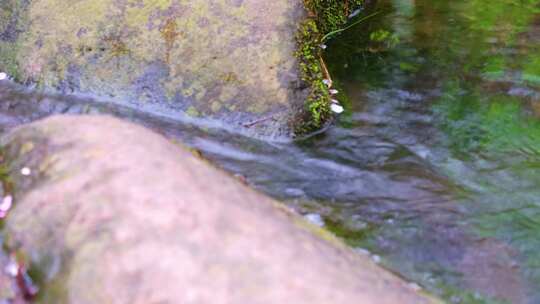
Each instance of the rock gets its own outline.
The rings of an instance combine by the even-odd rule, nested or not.
[[[134,107],[149,112],[187,120],[211,119],[219,122],[224,127],[243,131],[253,135],[278,137],[291,135],[291,122],[303,104],[308,93],[301,83],[295,55],[296,43],[295,38],[299,23],[304,19],[305,11],[301,0],[256,1],[252,0],[105,0],[83,1],[49,0],[7,0],[0,3],[0,69],[22,82],[38,83],[42,87],[57,89],[64,93],[81,93]]]
[[[376,265],[365,256],[357,255],[323,230],[309,224],[278,203],[252,190],[231,176],[213,167],[187,150],[144,128],[104,116],[58,116],[16,128],[1,139],[3,158],[15,190],[15,202],[5,222],[6,247],[24,257],[41,288],[38,303],[311,303],[378,303],[433,303],[437,301],[414,290],[410,285]],[[31,169],[31,176],[19,174],[24,167]]]

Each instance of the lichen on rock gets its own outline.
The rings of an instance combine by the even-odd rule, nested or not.
[[[198,0],[105,0],[83,1],[47,0],[7,0],[0,3],[0,70],[6,71],[20,82],[36,84],[40,87],[57,90],[63,93],[81,93],[157,114],[188,120],[208,119],[219,122],[220,126],[254,135],[268,137],[288,137],[305,134],[322,127],[330,118],[328,89],[322,82],[324,75],[319,56],[321,35],[342,25],[347,19],[347,14],[361,0],[278,0],[274,1]]]
[[[297,59],[293,56],[296,46],[295,35],[298,21],[304,18],[305,12],[301,1],[249,1],[215,0],[210,1],[148,0],[129,1],[119,0],[74,1],[56,0],[34,0],[23,6],[24,0],[10,0],[1,4],[0,14],[14,16],[13,12],[18,11],[16,21],[23,26],[14,41],[0,40],[0,69],[7,70],[21,82],[30,82],[66,93],[82,93],[133,106],[144,111],[158,112],[181,117],[190,108],[195,108],[201,117],[217,120],[231,128],[244,128],[246,132],[266,136],[290,136],[289,124],[294,108],[303,101],[304,95],[298,88]],[[273,117],[247,128],[243,125],[267,116]],[[7,27],[3,20],[0,29]]]

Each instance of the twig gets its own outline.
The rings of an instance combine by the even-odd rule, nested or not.
[[[249,128],[255,125],[260,123],[274,118],[274,116],[272,115],[270,116],[261,118],[257,120],[243,124],[244,127]]]
[[[382,11],[378,11],[360,19],[352,24],[344,28],[340,29],[330,32],[324,36],[323,37],[321,41],[323,42],[325,41],[336,34],[340,33],[349,29],[355,26],[360,23],[365,21],[381,13],[382,13]]]
[[[329,82],[328,87],[331,88],[333,83],[333,82],[328,69],[323,58],[320,56],[319,55],[319,60],[321,65],[324,78],[328,80]]]

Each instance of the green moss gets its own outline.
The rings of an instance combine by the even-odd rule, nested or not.
[[[374,233],[377,228],[367,223],[363,228],[359,225],[355,226],[349,223],[336,221],[326,218],[325,220],[325,224],[328,230],[341,239],[347,244],[352,247],[366,247],[366,240],[371,237]]]
[[[330,117],[330,97],[327,86],[323,82],[324,77],[320,60],[320,42],[321,34],[318,29],[316,22],[312,19],[308,19],[302,24],[298,39],[300,43],[297,53],[301,74],[302,81],[310,84],[310,91],[304,106],[300,114],[300,121],[295,124],[295,133],[298,135],[305,134],[320,128],[325,121]]]
[[[13,180],[10,175],[10,169],[7,163],[6,163],[3,149],[0,149],[0,182],[2,185],[5,194],[6,193],[13,193],[14,189],[14,185]]]
[[[335,246],[339,248],[346,248],[345,244],[332,233],[332,232],[314,225],[305,220],[305,219],[294,216],[293,219],[293,223],[298,227],[323,240],[324,240]]]
[[[200,113],[195,107],[191,106],[187,109],[186,113],[188,116],[193,117],[199,117],[200,115]]]
[[[19,49],[19,45],[16,41],[16,38],[22,30],[22,25],[26,21],[27,5],[27,1],[21,1],[9,0],[0,2],[0,71],[5,72],[16,79],[20,79],[20,69],[17,60],[17,56]]]
[[[325,34],[338,29],[347,22],[347,18],[353,9],[363,4],[363,0],[304,0],[304,3],[311,16],[316,20],[319,30]]]
[[[331,101],[328,86],[324,83],[325,77],[327,77],[321,55],[322,50],[321,46],[324,35],[330,32],[337,30],[346,23],[349,14],[352,8],[356,7],[362,4],[362,0],[305,0],[304,4],[310,16],[302,23],[297,37],[298,43],[297,58],[298,56],[302,82],[303,81],[309,85],[309,93],[302,109],[298,117],[294,122],[294,130],[297,137],[317,130],[323,127],[326,122],[332,117],[330,109]]]

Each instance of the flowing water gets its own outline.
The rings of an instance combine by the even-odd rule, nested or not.
[[[136,121],[195,148],[223,168],[241,176],[254,187],[288,203],[311,220],[330,229],[363,254],[368,250],[375,259],[402,276],[417,283],[451,303],[540,303],[540,0],[379,0],[355,18],[378,12],[376,16],[332,39],[328,44],[326,59],[335,81],[341,89],[346,111],[327,132],[297,143],[267,143],[208,127],[200,128],[165,117],[158,117],[103,103],[41,94],[0,81],[0,127],[5,130],[22,123],[55,113],[110,113]]]

